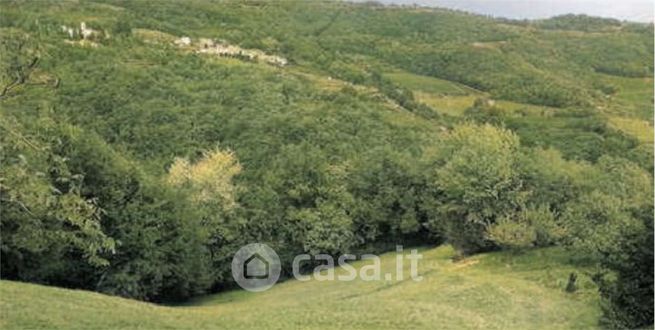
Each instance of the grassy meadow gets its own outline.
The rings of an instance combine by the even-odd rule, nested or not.
[[[424,280],[416,282],[409,278],[407,268],[404,281],[363,281],[359,279],[349,282],[311,280],[307,282],[292,280],[285,281],[262,293],[255,293],[239,290],[200,297],[186,304],[172,307],[151,304],[79,290],[73,290],[7,281],[0,281],[0,305],[3,329],[104,329],[113,328],[136,329],[248,329],[257,328],[276,329],[295,328],[318,329],[332,328],[369,329],[390,328],[441,329],[586,329],[595,327],[600,312],[596,287],[585,274],[585,270],[570,265],[568,254],[558,248],[539,249],[516,255],[503,252],[481,254],[453,262],[454,250],[449,245],[436,248],[422,248],[423,259],[419,263],[419,273]],[[395,252],[381,256],[383,274],[395,271]],[[564,292],[570,272],[578,273],[578,291],[571,293]],[[358,268],[367,263],[359,261],[352,264]]]

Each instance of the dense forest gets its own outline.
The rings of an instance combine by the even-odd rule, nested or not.
[[[336,2],[128,1],[0,1],[0,108],[1,278],[93,290],[147,301],[172,302],[233,287],[229,261],[240,245],[264,241],[277,251],[285,266],[298,253],[338,255],[352,250],[389,251],[397,244],[418,245],[452,244],[462,256],[493,250],[521,251],[555,245],[570,248],[573,262],[592,266],[603,301],[602,325],[614,328],[631,328],[653,324],[653,26],[570,14],[536,22],[496,19],[449,10]]]

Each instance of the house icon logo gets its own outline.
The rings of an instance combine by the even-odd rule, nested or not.
[[[243,265],[243,270],[244,278],[249,279],[263,279],[267,278],[270,270],[269,262],[263,257],[259,253],[255,253],[247,259]]]
[[[279,278],[281,267],[277,253],[267,245],[259,243],[252,243],[240,248],[234,256],[232,262],[232,275],[237,284],[246,290],[255,292],[264,291],[273,286]]]

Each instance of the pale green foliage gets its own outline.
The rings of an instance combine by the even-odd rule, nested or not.
[[[520,186],[516,170],[519,142],[518,137],[510,131],[486,124],[481,126],[470,124],[465,124],[456,127],[452,132],[447,133],[443,141],[440,158],[446,161],[444,166],[437,171],[438,185],[451,196],[461,197],[464,202],[475,202],[500,197],[501,192],[514,191]],[[489,211],[483,209],[481,213],[485,214]]]
[[[537,246],[547,246],[552,245],[559,241],[564,235],[564,229],[557,223],[555,215],[545,205],[537,208],[528,207],[510,216],[504,216],[494,224],[488,227],[487,232],[488,238],[502,247],[513,249],[519,249]]]
[[[511,219],[510,217],[504,216],[488,228],[487,231],[488,238],[502,247],[517,250],[525,248],[532,247],[537,237],[535,230],[530,224],[522,219]]]
[[[167,180],[169,184],[178,187],[189,188],[192,201],[200,204],[217,203],[227,210],[234,208],[236,206],[235,197],[236,189],[233,183],[233,178],[240,173],[242,168],[233,152],[229,151],[223,151],[217,148],[203,153],[203,157],[193,164],[184,158],[176,158],[170,168]]]
[[[535,208],[528,208],[520,212],[520,217],[528,223],[535,232],[535,236],[534,245],[543,247],[558,243],[565,236],[565,229],[559,224],[555,214],[547,207],[542,205],[542,206]]]

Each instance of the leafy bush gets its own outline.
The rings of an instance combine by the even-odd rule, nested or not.
[[[545,206],[535,208],[528,207],[510,216],[504,216],[497,222],[487,228],[487,234],[488,238],[503,248],[519,250],[531,247],[541,247],[553,245],[563,238],[565,233],[564,229],[557,222],[555,215]]]
[[[84,177],[74,168],[66,155],[58,152],[59,144],[65,143],[59,139],[58,126],[44,118],[33,124],[30,131],[10,116],[2,116],[0,171],[1,182],[0,186],[2,215],[0,225],[2,233],[2,276],[44,283],[69,281],[63,274],[77,263],[86,267],[105,267],[110,263],[104,254],[115,252],[117,242],[102,231],[102,207],[94,197],[84,195]],[[38,130],[43,135],[37,136],[31,134]]]
[[[652,266],[653,256],[653,223],[652,210],[646,210],[644,216],[644,228],[640,231],[627,234],[617,243],[615,253],[607,254],[600,264],[612,273],[612,279],[602,278],[598,279],[601,294],[604,298],[603,308],[604,314],[601,320],[601,324],[609,328],[622,329],[631,329],[647,327],[653,324],[653,271]]]
[[[527,222],[509,218],[507,217],[503,217],[488,228],[487,231],[488,238],[503,248],[514,250],[519,250],[532,247],[537,238],[536,232]]]
[[[432,228],[438,228],[442,226],[448,241],[466,253],[481,251],[491,248],[492,244],[485,236],[485,229],[501,218],[512,214],[522,206],[527,193],[523,190],[518,168],[519,152],[519,140],[512,132],[486,124],[481,126],[465,124],[456,127],[450,132],[445,134],[436,158],[435,184],[443,195],[436,215],[432,222]]]

